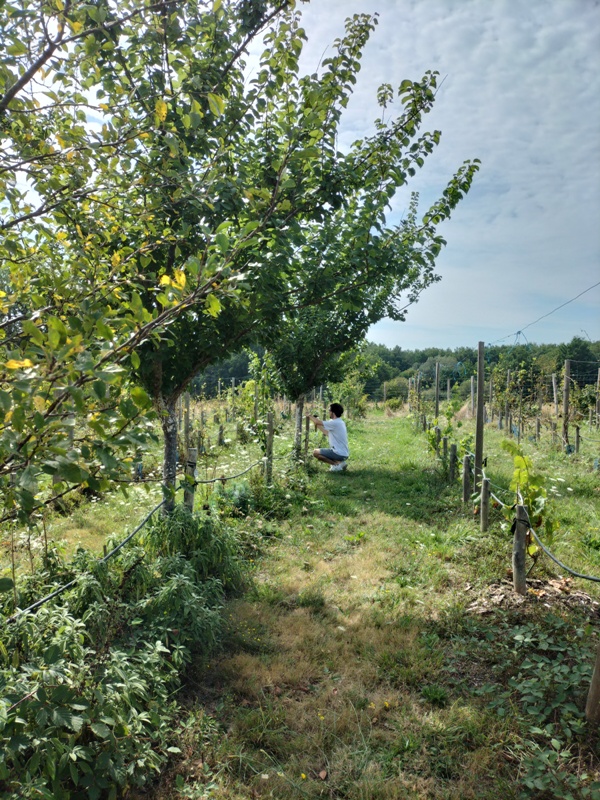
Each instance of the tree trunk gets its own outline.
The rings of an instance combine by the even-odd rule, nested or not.
[[[164,512],[169,513],[174,510],[175,502],[175,497],[177,458],[178,430],[176,412],[176,403],[174,399],[167,399],[161,398],[161,404],[160,412],[164,443],[163,480],[164,485],[167,490],[172,493],[165,503]]]
[[[293,453],[296,460],[300,459],[302,451],[302,440],[304,411],[304,403],[305,399],[303,395],[296,399],[295,425],[294,440],[294,446]]]

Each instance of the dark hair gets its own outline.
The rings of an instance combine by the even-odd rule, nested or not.
[[[342,416],[344,411],[343,406],[339,403],[332,403],[329,408],[332,413],[338,418]]]

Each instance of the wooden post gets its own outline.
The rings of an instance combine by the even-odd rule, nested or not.
[[[551,423],[552,443],[556,443],[556,439],[557,427],[556,421]]]
[[[423,432],[426,432],[428,429],[427,419],[426,414],[423,414],[422,417],[422,424]]]
[[[440,457],[441,430],[438,425],[434,427],[435,439],[435,447],[436,457]]]
[[[456,476],[457,454],[457,445],[452,443],[450,447],[449,470],[449,478],[450,482],[454,482]]]
[[[575,426],[575,453],[577,454],[579,453],[580,445],[580,428],[577,424],[577,426]]]
[[[483,478],[481,484],[480,513],[480,528],[481,532],[485,532],[488,530],[489,522],[490,491],[490,480],[487,478]]]
[[[556,373],[552,373],[552,379],[553,395],[555,410],[555,418],[558,419],[559,410],[558,409],[558,395],[557,378]]]
[[[569,412],[570,390],[571,362],[568,358],[566,361],[565,359],[564,374],[563,399],[563,417],[562,434],[563,446],[567,447],[569,443]]]
[[[442,448],[443,455],[443,459],[444,463],[446,463],[448,458],[448,438],[449,437],[446,436],[442,437],[442,441],[443,449]]]
[[[494,417],[493,394],[493,382],[492,375],[490,375],[489,394],[490,417],[492,422],[494,421]]]
[[[508,435],[512,437],[513,435],[512,415],[513,414],[509,413],[507,419],[507,425]]]
[[[265,473],[265,481],[268,487],[272,484],[273,468],[273,452],[274,426],[273,413],[269,411],[267,415],[267,428]]]
[[[536,441],[539,442],[541,438],[541,421],[539,416],[537,417],[536,418]]]
[[[463,493],[462,497],[463,503],[469,502],[471,494],[470,465],[470,455],[465,455],[463,459],[463,468],[462,479]]]
[[[256,422],[258,419],[258,415],[259,393],[259,385],[257,380],[255,380],[254,393],[254,421]]]
[[[439,381],[440,367],[439,362],[436,362],[435,367],[435,419],[437,420],[439,416]]]
[[[509,435],[512,435],[512,430],[509,419],[510,413],[510,404],[509,400],[510,394],[509,394],[511,378],[511,374],[510,370],[507,370],[506,389],[506,394],[505,411],[504,415],[507,422],[507,427],[509,431]]]
[[[523,430],[523,389],[522,384],[520,387],[519,406],[518,429],[518,443],[520,443]]]
[[[219,425],[218,434],[218,445],[220,446],[224,446],[225,444],[224,429],[223,423]]]
[[[194,481],[197,461],[197,448],[189,448],[188,453],[185,470],[186,480],[184,491],[184,505],[193,513],[194,505],[195,487],[192,483],[188,483],[188,481]]]
[[[219,402],[221,399],[221,378],[218,378],[218,396]]]
[[[385,405],[387,398],[387,382],[384,381],[383,388],[383,402]]]
[[[586,721],[597,726],[600,722],[600,644],[596,652],[596,658],[590,687],[585,708]]]
[[[513,544],[512,562],[513,576],[513,585],[515,592],[525,596],[527,590],[526,583],[525,561],[526,551],[526,540],[528,528],[528,517],[525,509],[522,505],[517,505],[516,510],[516,520]]]
[[[498,424],[498,429],[501,430],[503,429],[503,412],[501,411],[499,411]]]
[[[475,490],[479,489],[481,485],[483,457],[484,433],[484,372],[485,368],[484,359],[484,342],[479,342],[478,347],[477,388],[476,438],[475,441],[475,453],[474,478]]]

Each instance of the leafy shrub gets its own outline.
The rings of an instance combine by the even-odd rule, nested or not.
[[[171,734],[178,710],[173,697],[180,685],[180,675],[195,651],[206,656],[221,640],[221,607],[225,590],[239,587],[244,577],[235,536],[213,515],[192,515],[185,508],[178,508],[172,516],[157,518],[146,533],[144,547],[129,544],[107,563],[80,549],[66,571],[75,578],[75,586],[39,609],[36,614],[20,615],[14,624],[4,626],[0,634],[0,795],[6,798],[44,798],[60,800],[115,798],[131,788],[146,786],[172,753]],[[46,570],[44,579],[54,586],[57,580]],[[11,593],[4,592],[7,608]]]

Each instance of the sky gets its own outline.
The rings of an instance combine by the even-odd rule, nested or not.
[[[436,102],[422,130],[441,129],[441,143],[407,188],[420,192],[420,212],[424,213],[465,159],[479,158],[482,163],[470,192],[439,231],[448,242],[436,264],[441,281],[426,290],[402,323],[384,319],[369,330],[368,340],[401,349],[476,347],[479,341],[496,344],[569,342],[574,336],[600,341],[600,0],[320,0],[298,4],[308,39],[301,62],[304,70],[314,72],[336,38],[343,35],[345,18],[356,13],[378,13],[379,22],[364,52],[355,94],[344,113],[339,144],[341,150],[373,130],[373,120],[381,114],[375,100],[377,87],[386,82],[397,88],[404,79],[419,80],[427,69],[440,72]],[[388,221],[397,223],[408,204],[408,193],[398,197]]]

